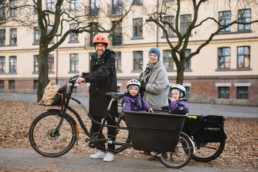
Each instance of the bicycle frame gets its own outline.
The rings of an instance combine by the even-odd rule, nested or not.
[[[75,83],[73,82],[70,87],[69,93],[66,100],[64,104],[61,104],[61,114],[66,114],[64,113],[68,110],[72,112],[75,116],[79,122],[79,123],[82,128],[84,132],[90,139],[86,139],[86,142],[90,141],[97,142],[104,141],[109,144],[122,145],[132,146],[130,145],[132,144],[127,143],[112,141],[107,139],[103,139],[101,138],[101,134],[104,128],[107,127],[112,127],[117,129],[128,130],[128,128],[119,126],[119,124],[123,117],[122,118],[121,113],[116,121],[111,118],[116,125],[111,125],[105,124],[106,121],[108,116],[110,116],[110,112],[111,106],[112,104],[115,100],[112,96],[106,112],[104,116],[103,121],[100,123],[92,118],[85,106],[77,99],[73,97],[72,98],[72,93]],[[72,100],[76,102],[83,110],[85,113],[91,120],[99,125],[100,125],[100,129],[98,133],[97,137],[93,136],[88,130],[85,125],[79,113],[69,105],[70,100]],[[61,119],[54,132],[58,131],[59,128],[62,124],[63,119],[61,115]],[[79,131],[77,126],[76,125],[77,131],[77,142],[78,144],[78,139]],[[69,116],[72,118],[74,117]]]

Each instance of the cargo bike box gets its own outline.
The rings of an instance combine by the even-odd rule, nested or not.
[[[127,127],[128,127],[132,142],[133,149],[139,150],[159,152],[174,151],[175,148],[178,142],[179,136],[183,128],[185,119],[188,115],[181,115],[162,113],[161,112],[157,113],[153,113],[129,111],[123,111],[125,116],[125,120]]]

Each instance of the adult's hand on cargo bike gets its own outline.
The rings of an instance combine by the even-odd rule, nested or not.
[[[147,112],[152,112],[153,114],[153,109],[151,108],[147,110],[149,111]]]
[[[81,83],[85,82],[85,79],[80,77],[76,80],[76,83],[80,84]]]

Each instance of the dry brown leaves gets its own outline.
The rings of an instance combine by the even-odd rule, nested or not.
[[[196,162],[192,160],[189,165],[210,167],[225,168],[254,169],[258,169],[258,119],[232,119],[228,118],[225,123],[225,129],[228,136],[225,148],[222,154],[216,159],[208,163],[204,163]],[[14,149],[25,148],[32,149],[29,142],[28,137],[28,131],[31,123],[34,118],[46,110],[49,107],[40,106],[35,103],[31,103],[14,101],[4,101],[0,100],[0,147],[5,148],[16,148]],[[80,129],[80,133],[79,145],[75,145],[71,152],[76,153],[92,153],[96,151],[88,147],[88,145],[85,141],[86,137],[81,128]],[[130,148],[122,152],[117,155],[116,154],[117,158],[126,159],[126,157],[147,159],[148,157],[144,155],[141,151],[137,151]],[[84,112],[78,107],[74,107],[80,114]],[[84,118],[84,122],[90,125],[90,121],[85,121]]]

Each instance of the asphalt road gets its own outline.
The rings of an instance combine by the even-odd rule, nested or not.
[[[240,106],[228,105],[208,104],[204,104],[188,103],[189,109],[190,109],[190,113],[194,114],[213,115],[222,115],[226,117],[239,118],[258,118],[258,107]],[[6,93],[0,93],[0,100],[13,100],[29,102],[37,102],[37,99],[36,94],[26,94]],[[74,97],[81,101],[85,106],[88,106],[89,97],[85,96],[74,95]],[[72,105],[76,105],[75,104],[72,100],[71,103]]]

